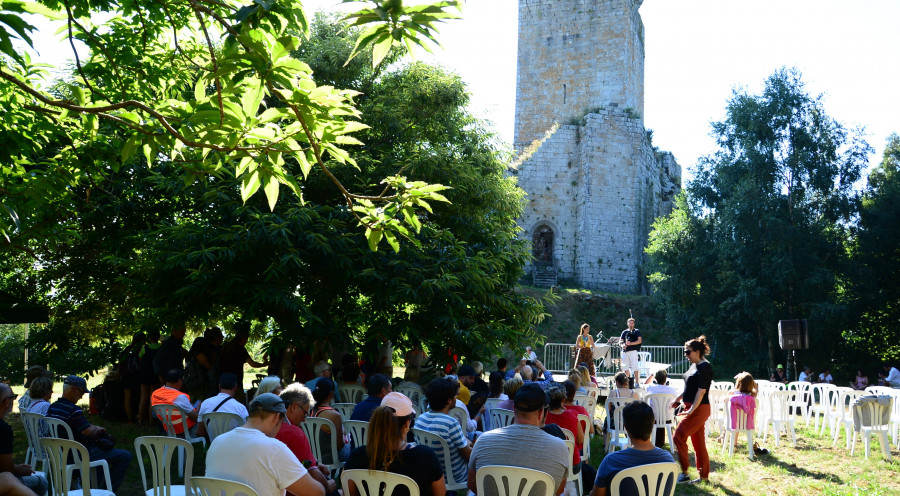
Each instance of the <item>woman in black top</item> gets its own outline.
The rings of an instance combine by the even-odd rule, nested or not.
[[[685,342],[684,355],[692,364],[688,371],[684,374],[685,390],[675,401],[672,406],[677,407],[680,402],[684,401],[683,417],[674,435],[674,441],[682,471],[677,482],[708,482],[710,462],[706,447],[705,424],[711,413],[708,393],[713,379],[713,370],[708,361],[704,358],[710,351],[704,335]],[[689,461],[687,443],[687,438],[691,438],[695,453],[696,462],[700,478],[692,481],[688,475]]]
[[[407,443],[406,439],[412,424],[414,413],[410,400],[399,393],[389,393],[382,401],[382,406],[375,409],[369,422],[368,444],[352,451],[344,466],[344,470],[363,469],[385,471],[410,477],[417,483],[421,496],[446,496],[446,487],[443,472],[435,452],[431,448]],[[352,480],[345,490],[346,496],[359,496],[360,492]],[[403,487],[398,487],[393,496],[408,496],[408,491]]]

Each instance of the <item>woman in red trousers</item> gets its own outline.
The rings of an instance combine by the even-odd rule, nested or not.
[[[711,412],[708,393],[713,379],[713,369],[705,357],[710,350],[704,335],[685,342],[684,355],[693,364],[684,375],[685,387],[684,392],[673,402],[673,408],[678,406],[679,402],[684,402],[683,416],[674,435],[674,442],[682,472],[678,478],[678,483],[691,482],[708,482],[710,462],[706,446],[705,423]],[[687,441],[690,437],[695,453],[696,463],[700,478],[692,481],[688,475],[689,463]]]

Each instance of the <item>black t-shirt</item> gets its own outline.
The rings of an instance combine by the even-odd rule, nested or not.
[[[696,366],[690,368],[683,376],[685,383],[685,387],[682,401],[688,403],[693,403],[699,389],[705,389],[707,392],[703,397],[700,404],[709,404],[709,391],[713,378],[713,370],[709,362],[704,360],[696,364]]]
[[[420,491],[420,496],[432,496],[431,484],[440,479],[444,475],[439,462],[435,453],[430,447],[415,445],[399,452],[389,472],[411,477],[417,484]],[[369,462],[365,445],[353,450],[344,465],[344,470],[369,468]],[[408,489],[399,486],[392,496],[409,496]]]
[[[13,432],[11,427],[4,421],[0,419],[0,455],[11,455],[13,451]]]
[[[641,337],[641,333],[637,328],[632,331],[627,329],[622,332],[620,339],[623,344],[624,343],[630,341],[635,341]],[[626,345],[624,351],[641,351],[641,343],[636,345]]]

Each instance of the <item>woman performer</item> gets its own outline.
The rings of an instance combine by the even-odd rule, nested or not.
[[[574,365],[576,367],[581,363],[585,363],[589,370],[589,375],[594,376],[595,372],[593,356],[593,350],[594,342],[593,338],[590,334],[590,326],[584,322],[581,327],[579,335],[576,340],[575,345],[577,352]]]
[[[683,416],[674,435],[674,442],[682,472],[679,476],[677,482],[708,482],[710,462],[707,450],[704,426],[711,413],[708,391],[713,379],[713,369],[705,357],[710,350],[704,335],[685,342],[684,355],[693,364],[684,375],[685,388],[683,393],[675,399],[672,407],[676,408],[680,402],[684,399],[684,411],[679,415]],[[696,464],[701,478],[692,481],[688,475],[689,462],[687,442],[687,438],[691,438],[695,452]]]

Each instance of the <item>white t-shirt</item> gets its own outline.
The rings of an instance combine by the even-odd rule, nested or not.
[[[537,356],[536,352],[532,350],[532,351],[526,353],[523,357],[524,359],[529,360],[533,362],[537,360]]]
[[[221,402],[221,405],[216,412],[221,412],[237,414],[243,419],[247,418],[249,414],[247,409],[243,404],[226,393],[221,392],[216,395],[203,401],[198,410],[198,422],[203,421],[203,414],[212,412]],[[226,398],[232,398],[223,403]]]
[[[799,377],[799,381],[802,382],[810,382],[809,379],[809,375],[804,371],[800,373]]]
[[[893,367],[891,367],[891,368],[887,377],[886,376],[886,381],[891,382],[900,382],[900,372],[897,368]]]
[[[307,471],[285,444],[276,439],[267,437],[263,432],[251,428],[239,427],[215,438],[208,451],[206,459],[206,476],[240,482],[249,485],[261,496],[284,496],[286,488],[308,473]]]
[[[829,383],[833,383],[833,377],[830,373],[826,376],[823,372],[819,376],[819,378],[820,382]]]

